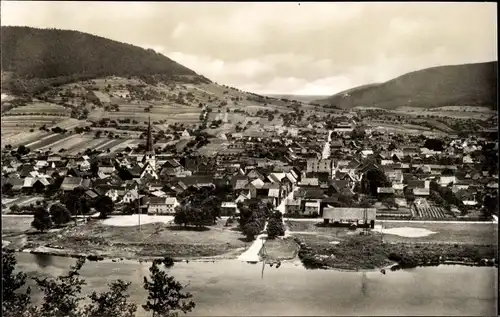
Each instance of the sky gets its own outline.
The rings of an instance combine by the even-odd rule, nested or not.
[[[494,2],[427,3],[393,2],[364,3],[292,2],[240,2],[184,3],[178,2],[113,2],[1,1],[1,25],[13,25],[76,30],[147,48],[151,48],[162,54],[218,83],[261,94],[329,95],[361,85],[386,81],[411,71],[435,66],[482,62],[497,60],[497,8]]]

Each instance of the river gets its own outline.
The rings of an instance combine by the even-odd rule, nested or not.
[[[186,289],[193,294],[197,307],[189,315],[196,316],[281,315],[373,315],[454,315],[469,316],[476,315],[489,316],[496,315],[497,269],[489,267],[446,266],[417,268],[412,270],[390,271],[385,275],[379,272],[342,272],[330,270],[306,270],[299,263],[285,262],[278,268],[267,266],[261,278],[262,264],[253,265],[236,260],[226,260],[217,262],[201,262],[177,263],[170,270],[173,275],[184,284],[189,284]],[[102,291],[107,290],[106,283],[116,279],[122,279],[133,283],[130,288],[131,300],[139,304],[144,303],[146,297],[142,285],[143,277],[148,275],[149,263],[141,263],[130,261],[112,262],[108,260],[100,262],[88,262],[83,266],[81,273],[88,283],[83,290],[87,295],[91,290]],[[18,267],[30,276],[44,276],[65,273],[75,259],[23,253],[17,253]],[[39,299],[40,295],[35,288],[35,300]],[[139,308],[137,316],[143,316],[144,312]]]

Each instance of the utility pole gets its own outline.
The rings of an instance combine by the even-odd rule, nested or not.
[[[141,214],[140,207],[140,197],[138,200],[138,221],[139,231],[141,231],[141,227],[140,218]]]

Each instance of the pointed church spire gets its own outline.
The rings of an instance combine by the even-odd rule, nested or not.
[[[152,152],[154,151],[153,146],[153,142],[151,125],[150,116],[148,118],[148,125],[147,135],[146,148],[146,152]]]

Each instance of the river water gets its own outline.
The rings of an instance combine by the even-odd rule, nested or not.
[[[189,315],[198,316],[283,315],[343,315],[430,315],[491,316],[496,315],[497,283],[497,269],[490,267],[445,266],[416,268],[411,270],[389,271],[384,275],[379,272],[342,272],[330,270],[306,270],[298,263],[285,262],[278,268],[266,266],[262,277],[262,264],[250,264],[235,260],[225,260],[216,262],[202,262],[176,263],[169,271],[181,282],[188,285],[186,289],[192,293],[197,306]],[[142,288],[143,277],[149,274],[148,270],[150,263],[140,263],[133,261],[122,261],[114,263],[108,260],[99,262],[86,262],[81,271],[81,275],[86,279],[87,284],[82,291],[86,294],[93,290],[100,291],[107,290],[107,283],[117,278],[133,282],[130,288],[131,300],[140,305],[146,300],[145,292]],[[22,253],[17,253],[18,268],[31,276],[45,276],[63,274],[76,259]],[[35,286],[34,301],[39,300],[40,296]],[[140,307],[137,316],[146,315]]]

